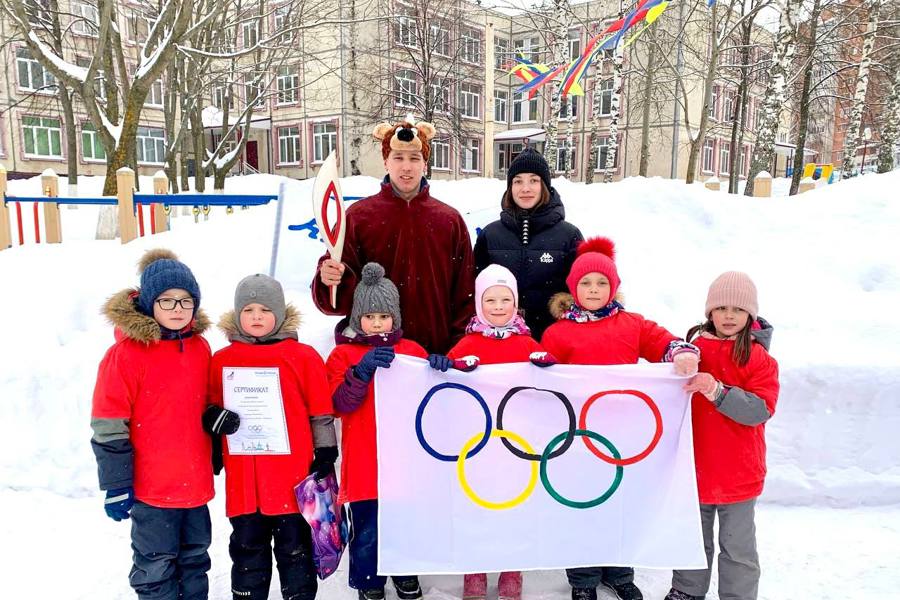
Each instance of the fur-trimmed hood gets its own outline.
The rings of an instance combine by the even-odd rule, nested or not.
[[[104,304],[101,312],[116,329],[117,334],[148,345],[161,340],[162,336],[162,329],[158,322],[153,318],[140,312],[135,304],[135,300],[139,294],[139,290],[135,288],[127,288],[110,297]],[[192,332],[196,334],[201,334],[207,330],[211,323],[203,309],[198,309],[196,314],[190,325]]]
[[[551,297],[548,303],[548,310],[553,317],[558,320],[564,318],[566,313],[575,302],[574,297],[568,292],[558,292]],[[624,305],[624,296],[618,291],[615,296],[614,300]]]
[[[302,315],[294,305],[288,303],[285,307],[285,318],[279,330],[268,335],[264,341],[285,339],[289,338],[293,339],[297,339],[297,332],[302,322]],[[223,314],[216,325],[226,336],[231,341],[242,341],[249,342],[256,339],[244,335],[239,329],[236,319],[236,315],[234,310],[230,310]]]

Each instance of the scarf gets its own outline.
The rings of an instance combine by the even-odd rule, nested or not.
[[[574,321],[578,323],[584,323],[598,321],[604,318],[617,314],[619,310],[625,309],[618,301],[614,300],[602,308],[594,311],[585,309],[573,302],[570,308],[564,312],[562,318]]]
[[[521,316],[517,313],[509,323],[501,327],[491,325],[480,320],[477,316],[473,317],[466,328],[466,333],[480,333],[486,337],[497,339],[505,339],[513,335],[530,335],[530,330]]]

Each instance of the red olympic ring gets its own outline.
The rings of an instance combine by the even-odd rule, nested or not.
[[[607,390],[592,395],[583,405],[580,415],[578,429],[587,430],[586,419],[588,410],[597,399],[610,394],[633,395],[643,400],[648,406],[654,415],[656,426],[655,434],[646,448],[641,452],[633,456],[617,459],[606,455],[596,448],[587,436],[582,436],[582,440],[590,451],[596,456],[607,463],[618,466],[624,466],[636,463],[644,459],[652,452],[662,436],[663,428],[661,413],[652,398],[642,392],[635,390]]]

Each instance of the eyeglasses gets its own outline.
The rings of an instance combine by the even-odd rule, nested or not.
[[[156,300],[156,302],[162,310],[170,311],[175,309],[176,305],[185,310],[193,310],[195,303],[194,299],[190,297],[178,299],[172,298],[161,298]]]

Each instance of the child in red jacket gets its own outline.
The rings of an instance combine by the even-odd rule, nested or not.
[[[742,600],[756,600],[760,572],[755,536],[754,512],[756,499],[762,492],[766,471],[764,430],[766,421],[773,415],[779,390],[778,364],[767,352],[773,328],[759,316],[756,287],[745,273],[727,272],[718,277],[709,289],[705,310],[707,321],[691,329],[687,334],[701,350],[700,372],[689,381],[685,389],[693,393],[692,404],[695,459],[702,527],[708,564],[705,570],[675,570],[667,600],[702,600],[709,588],[714,550],[713,529],[716,514],[719,519],[719,596]]]
[[[226,474],[226,513],[233,527],[228,550],[233,562],[230,577],[234,599],[267,600],[272,574],[273,543],[283,600],[313,600],[317,591],[316,569],[313,561],[311,532],[298,507],[293,490],[309,473],[321,478],[333,472],[337,451],[330,396],[322,357],[311,347],[298,341],[299,312],[286,302],[280,282],[258,273],[242,279],[235,292],[234,311],[225,314],[218,325],[232,343],[213,355],[210,373],[211,405],[204,415],[204,424],[213,435],[234,434],[223,449]],[[260,388],[276,406],[274,418],[284,432],[253,440],[252,432],[267,425],[252,414],[258,409],[248,404],[263,400],[240,397],[249,388]],[[227,398],[234,409],[240,400],[240,413],[225,408]]]
[[[660,326],[638,314],[626,311],[616,296],[620,281],[614,259],[614,243],[603,237],[588,240],[579,245],[576,257],[566,281],[571,294],[559,293],[550,300],[550,312],[558,320],[545,331],[541,341],[544,348],[563,364],[602,365],[635,364],[642,358],[650,362],[673,362],[676,372],[683,375],[694,375],[697,371],[699,352],[696,347],[681,340]],[[629,567],[598,567],[566,569],[574,600],[597,600],[596,586],[602,583],[623,600],[642,600],[642,594],[634,583],[634,570]]]
[[[360,600],[383,600],[386,577],[377,575],[377,444],[373,377],[378,368],[388,368],[397,353],[422,358],[428,358],[432,367],[446,371],[450,366],[446,357],[428,354],[418,343],[404,338],[401,328],[400,298],[397,288],[385,275],[384,267],[377,263],[368,263],[362,268],[361,281],[354,290],[351,314],[337,324],[335,332],[336,346],[325,363],[335,411],[341,418],[342,448],[341,482],[338,503],[344,505],[350,524],[349,559],[349,585],[357,591]],[[417,575],[391,577],[400,600],[417,600],[423,596]]]
[[[115,328],[116,343],[107,351],[100,365],[93,397],[91,425],[93,432],[91,444],[97,460],[100,488],[106,491],[105,511],[115,521],[132,518],[133,565],[128,579],[139,598],[182,598],[186,600],[206,600],[208,593],[209,547],[211,540],[211,525],[207,504],[214,496],[210,437],[203,432],[200,420],[207,402],[210,347],[201,334],[210,324],[200,308],[200,289],[191,271],[168,250],[149,250],[138,263],[141,276],[140,289],[126,289],[109,298],[102,310]]]
[[[476,364],[493,364],[531,361],[540,366],[550,366],[554,361],[530,335],[530,331],[524,320],[518,313],[518,286],[514,275],[506,268],[497,264],[490,264],[477,276],[475,283],[475,298],[476,312],[466,329],[466,335],[448,353],[449,358],[468,362],[470,367]],[[521,572],[501,572],[498,584],[499,600],[517,600],[521,599],[522,579]],[[485,600],[487,589],[487,579],[484,573],[464,575],[463,600]]]

